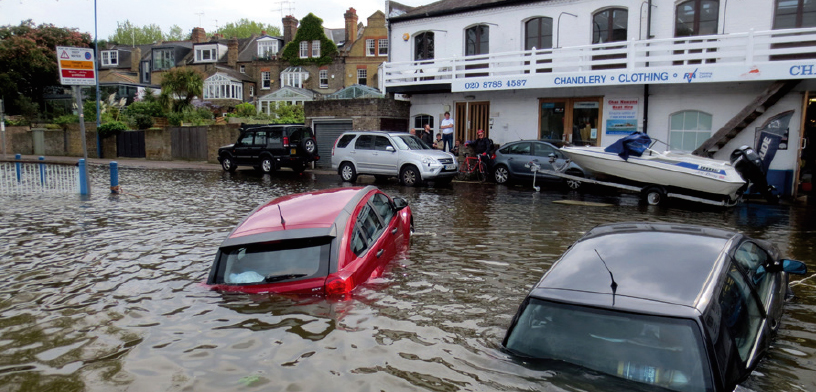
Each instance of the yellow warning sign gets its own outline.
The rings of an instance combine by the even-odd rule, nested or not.
[[[65,69],[93,69],[94,65],[92,61],[78,61],[64,60],[60,60],[60,66]]]

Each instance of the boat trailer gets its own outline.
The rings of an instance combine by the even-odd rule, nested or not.
[[[537,193],[540,191],[540,187],[535,185],[536,177],[538,173],[554,176],[583,183],[605,186],[624,190],[640,194],[645,202],[651,205],[658,205],[664,202],[666,198],[673,198],[717,206],[728,207],[732,207],[739,203],[742,197],[741,193],[735,200],[715,200],[678,193],[667,192],[665,187],[657,185],[650,185],[638,186],[608,181],[604,181],[571,175],[564,172],[569,165],[565,163],[562,167],[557,170],[553,170],[541,169],[540,165],[532,161],[524,165],[534,173],[533,182],[533,187]]]

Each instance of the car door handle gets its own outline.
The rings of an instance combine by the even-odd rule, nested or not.
[[[376,254],[377,259],[378,258],[384,253],[384,249],[380,249]]]
[[[391,230],[391,234],[393,235],[397,234],[398,230],[398,228],[396,227]]]

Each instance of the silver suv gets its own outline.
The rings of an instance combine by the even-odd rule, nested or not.
[[[433,181],[437,184],[450,183],[457,173],[458,166],[455,156],[450,153],[434,149],[423,142],[418,137],[402,132],[369,131],[345,132],[337,140],[332,150],[332,169],[337,170],[343,181],[355,182],[359,174],[373,175],[378,179],[398,177],[402,184],[408,186],[416,186],[426,181]]]

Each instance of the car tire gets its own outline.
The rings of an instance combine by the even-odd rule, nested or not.
[[[306,138],[301,141],[301,148],[308,158],[313,158],[317,153],[317,147],[316,142],[314,138]]]
[[[338,173],[343,181],[352,183],[356,182],[357,177],[357,173],[352,163],[347,162],[343,162],[338,169]]]
[[[262,160],[261,161],[260,168],[262,172],[268,174],[274,171],[275,169],[275,164],[271,156],[265,156],[260,159]]]
[[[228,155],[223,155],[221,161],[221,165],[223,170],[229,172],[233,172],[237,169],[237,165],[235,165],[235,164],[232,157]]]
[[[419,171],[416,167],[412,166],[406,166],[401,170],[400,175],[400,181],[404,186],[415,187],[422,183],[422,179],[420,175]]]
[[[656,205],[654,206],[665,204],[667,197],[666,192],[664,188],[659,186],[650,186],[645,188],[642,192],[643,200],[649,205]]]
[[[299,163],[293,163],[293,165],[291,167],[294,172],[298,174],[300,174],[304,172],[305,170],[305,164],[303,163],[297,162]]]
[[[565,186],[571,190],[579,190],[582,186],[582,182],[580,181],[569,179],[564,179]],[[579,170],[574,169],[570,169],[565,172],[565,174],[577,177],[583,178],[584,174]]]
[[[494,171],[494,181],[498,184],[506,184],[509,179],[509,171],[507,167],[503,165],[497,165]]]

